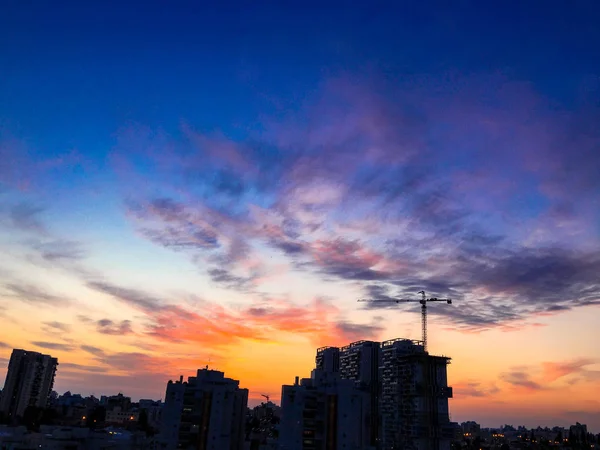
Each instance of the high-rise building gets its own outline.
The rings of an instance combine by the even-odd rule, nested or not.
[[[363,429],[361,434],[365,440],[362,445],[366,447],[371,446],[375,447],[378,443],[379,427],[379,376],[380,354],[380,343],[372,341],[356,341],[341,348],[333,347],[323,347],[318,349],[315,361],[316,368],[328,373],[338,373],[340,379],[352,381],[355,389],[368,393],[368,397],[364,406],[367,410],[366,421],[360,425]]]
[[[365,446],[364,442],[368,439],[364,434],[365,428],[363,424],[367,421],[369,410],[369,393],[356,389],[354,381],[341,379],[338,372],[326,372],[321,369],[314,369],[311,377],[296,381],[294,385],[286,385],[282,386],[281,415],[279,445],[281,450],[335,450],[339,449],[356,450],[369,450],[374,447]]]
[[[379,433],[379,396],[380,384],[379,377],[380,355],[380,343],[372,341],[358,341],[345,346],[340,349],[340,375],[342,379],[353,380],[357,389],[368,393],[368,409],[367,420],[363,425],[366,429],[364,435],[365,439],[363,446],[377,446]]]
[[[405,339],[396,339],[383,342],[381,346],[382,361],[380,374],[382,390],[380,401],[380,407],[382,422],[382,449],[389,450],[401,448],[408,450],[449,450],[456,428],[456,424],[451,423],[449,418],[448,399],[452,397],[452,388],[447,386],[447,368],[450,358],[430,355],[425,351],[422,342]]]
[[[316,367],[328,373],[337,374],[341,380],[350,380],[354,382],[354,389],[367,393],[368,397],[363,404],[367,411],[366,420],[359,425],[363,429],[361,435],[367,439],[362,443],[365,448],[369,446],[386,450],[402,448],[408,450],[447,450],[458,426],[449,421],[448,399],[452,397],[452,388],[447,386],[447,368],[450,358],[429,355],[425,350],[422,342],[405,339],[395,339],[381,343],[370,341],[358,341],[341,348],[333,347],[323,347],[317,350]]]
[[[340,349],[336,347],[323,347],[318,349],[317,348],[316,360],[315,358],[316,368],[328,373],[332,373],[339,372],[340,360]]]
[[[6,379],[0,400],[0,411],[9,418],[22,417],[28,406],[42,408],[46,407],[51,393],[58,364],[58,360],[48,355],[20,349],[14,349],[10,359]]]
[[[197,376],[189,378],[185,383],[182,376],[177,382],[169,381],[167,385],[165,402],[162,414],[162,424],[159,440],[161,448],[168,450],[193,448],[197,450],[242,450],[245,436],[244,429],[248,395],[248,389],[239,389],[239,381],[224,377],[224,372],[206,369],[197,370]]]

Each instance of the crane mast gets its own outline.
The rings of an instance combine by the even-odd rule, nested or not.
[[[359,299],[358,302],[379,303],[394,303],[413,302],[417,302],[421,304],[421,316],[422,336],[423,346],[425,351],[427,351],[427,304],[430,302],[445,302],[448,304],[452,304],[452,299],[443,299],[435,297],[427,298],[425,291],[419,291],[419,294],[421,294],[421,299]]]

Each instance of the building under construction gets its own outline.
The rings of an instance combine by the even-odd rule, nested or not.
[[[450,422],[448,403],[448,399],[452,397],[452,389],[447,384],[447,366],[451,359],[443,356],[432,356],[425,349],[423,341],[404,339],[396,339],[382,342],[359,341],[340,348],[334,347],[325,347],[318,349],[315,361],[317,369],[329,373],[338,373],[341,380],[354,380],[355,389],[367,394],[368,403],[364,403],[368,410],[363,427],[363,448],[375,448],[385,450],[449,450],[456,425]]]
[[[456,424],[451,423],[449,416],[448,399],[452,397],[452,388],[447,386],[447,366],[451,359],[447,357],[429,355],[425,350],[422,341],[403,339],[395,339],[381,343],[381,355],[380,378],[381,385],[380,404],[381,430],[381,449],[386,450],[449,450]]]

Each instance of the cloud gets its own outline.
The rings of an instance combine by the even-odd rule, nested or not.
[[[508,332],[541,316],[600,303],[600,291],[596,279],[600,264],[600,249],[592,198],[587,194],[600,184],[591,174],[600,163],[596,148],[600,133],[591,125],[600,115],[593,101],[559,108],[525,85],[500,74],[459,77],[451,81],[408,77],[401,82],[381,77],[346,76],[326,80],[319,91],[308,97],[300,110],[275,118],[265,118],[264,132],[243,139],[199,133],[187,125],[174,138],[146,129],[126,131],[115,151],[121,163],[129,161],[123,184],[130,194],[128,214],[143,237],[158,245],[187,254],[218,287],[260,294],[260,282],[272,271],[268,260],[281,257],[296,274],[306,271],[328,283],[351,283],[371,296],[411,297],[424,288],[431,296],[454,298],[456,306],[431,308],[430,315],[455,328],[475,332],[498,327]],[[133,173],[155,188],[142,192],[130,179]],[[133,160],[144,157],[144,173],[136,172]],[[578,163],[586,164],[579,180],[576,175]],[[398,307],[380,304],[368,307]]]
[[[67,333],[71,330],[71,325],[56,321],[51,321],[53,322],[43,322],[44,328],[45,331],[51,334],[55,334],[60,333],[60,334]]]
[[[145,226],[141,228],[142,234],[155,243],[168,248],[181,249],[191,248],[204,249],[213,249],[219,247],[218,235],[216,230],[199,215],[193,212],[187,212],[184,205],[168,198],[157,198],[144,205],[131,205],[130,210],[138,219],[145,220],[148,225],[155,221],[153,227]]]
[[[88,345],[81,345],[80,348],[86,352],[96,356],[101,357],[105,355],[105,351],[100,348],[94,346]]]
[[[465,381],[463,382],[457,382],[453,383],[453,389],[455,393],[455,397],[471,397],[482,398],[491,396],[496,394],[500,391],[498,387],[494,385],[488,386],[484,386],[481,382],[471,381]]]
[[[133,307],[146,311],[151,311],[161,306],[161,301],[153,296],[138,290],[121,287],[104,281],[90,281],[86,284],[89,288],[109,295]]]
[[[102,334],[113,335],[125,335],[129,334],[133,332],[130,320],[123,320],[119,322],[114,322],[109,319],[102,319],[97,321],[97,331]]]
[[[60,363],[61,377],[65,371],[64,369],[71,370],[78,372],[100,373],[104,373],[108,372],[108,368],[95,366],[91,366],[81,365],[73,363]]]
[[[35,346],[50,350],[72,351],[75,348],[71,345],[70,345],[62,343],[48,342],[38,341],[32,341],[31,344],[35,345]]]
[[[3,285],[5,291],[5,295],[19,300],[25,302],[35,304],[43,304],[55,306],[60,306],[65,305],[70,302],[65,298],[50,294],[36,286],[32,284],[24,283],[10,282]]]
[[[376,339],[384,331],[384,327],[374,324],[358,324],[345,321],[341,321],[334,324],[336,331],[340,333],[346,341],[350,342],[365,339]]]
[[[143,353],[135,352],[120,352],[122,353],[109,354],[98,358],[99,361],[116,369],[128,372],[140,372],[146,370],[153,369],[157,370],[161,363],[159,359]]]
[[[546,389],[546,387],[531,379],[529,374],[522,371],[516,370],[502,374],[501,378],[504,382],[508,383],[513,386],[524,389],[528,391],[540,391]]]
[[[543,377],[548,382],[553,382],[564,377],[575,375],[590,379],[600,379],[600,370],[588,370],[587,367],[600,363],[600,360],[585,358],[559,362],[543,362],[542,365]]]
[[[10,216],[13,226],[18,229],[24,231],[28,231],[43,235],[48,233],[46,227],[39,217],[39,215],[43,212],[43,208],[34,206],[27,203],[21,203],[14,206],[10,209]]]
[[[0,348],[2,348],[7,349],[12,347],[8,344],[4,342],[1,342],[0,340]]]
[[[214,268],[208,270],[208,274],[212,281],[221,285],[229,288],[238,290],[242,290],[246,289],[249,285],[250,279],[234,275],[229,271],[224,269]]]
[[[89,282],[88,286],[113,297],[143,312],[147,319],[143,325],[144,333],[161,341],[173,343],[191,342],[217,346],[227,345],[239,339],[244,339],[265,341],[271,339],[273,332],[294,333],[303,335],[315,342],[345,342],[349,336],[355,337],[360,330],[371,333],[379,333],[379,327],[375,325],[354,325],[343,320],[338,320],[338,327],[331,328],[330,321],[341,318],[340,311],[327,300],[317,299],[308,304],[298,305],[282,300],[272,300],[267,304],[258,301],[246,308],[229,308],[217,303],[204,301],[199,310],[192,309],[137,289],[132,289],[105,282]],[[103,319],[95,323],[99,332],[118,335],[132,332],[130,321],[115,322],[109,319]]]
[[[356,241],[350,241],[339,238],[331,241],[319,241],[315,242],[312,251],[315,263],[328,275],[333,275],[346,279],[367,281],[385,279],[390,276],[384,272],[374,268],[384,260],[382,256],[366,248]]]
[[[61,239],[55,239],[45,242],[35,243],[31,246],[38,251],[43,260],[54,263],[61,262],[75,262],[84,259],[86,253],[81,243],[79,242]]]

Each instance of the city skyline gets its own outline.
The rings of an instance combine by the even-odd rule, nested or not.
[[[55,390],[87,393],[123,391],[135,398],[163,396],[165,383],[209,365],[242,383],[255,403],[265,393],[278,402],[282,386],[314,365],[314,349],[360,340],[421,339],[418,304],[376,308],[357,299],[419,298],[419,291],[454,300],[452,305],[434,304],[429,307],[429,352],[452,357],[447,376],[455,394],[449,405],[453,421],[475,420],[484,424],[569,424],[579,420],[600,431],[600,401],[589,395],[600,386],[600,285],[600,53],[600,6],[588,3],[569,5],[511,2],[487,7],[470,0],[453,9],[434,1],[408,5],[283,7],[274,3],[231,8],[183,3],[168,8],[160,2],[130,2],[99,7],[67,0],[60,5],[8,3],[0,20],[0,64],[0,376],[3,380],[13,347],[53,354],[59,361]]]
[[[377,342],[361,340],[346,345],[342,347],[324,347],[316,349],[315,368],[319,374],[317,378],[326,373],[338,372],[340,368],[339,358],[340,350],[347,355],[364,345],[369,347],[373,344],[382,344]],[[142,397],[129,396],[126,392],[119,390],[112,392],[78,392],[67,390],[61,393],[54,390],[51,391],[59,397],[64,395],[75,396],[83,394],[84,397],[94,397],[97,401],[103,398],[117,398],[126,400],[131,399],[135,402],[158,402],[163,405],[174,383],[183,383],[185,378],[189,381],[191,374],[180,374],[178,379],[165,378],[167,387],[165,392],[159,397],[153,395]],[[565,423],[560,424],[550,423],[528,425],[508,420],[500,424],[481,424],[488,429],[501,429],[505,427],[518,428],[524,426],[528,429],[549,428],[567,428],[573,425]],[[281,399],[281,396],[268,394],[256,394],[253,402],[248,402],[248,409],[270,403],[278,405],[271,401],[273,397]],[[192,372],[198,374],[205,372],[225,374],[217,368],[207,365]],[[456,426],[472,423],[479,425],[477,418],[473,417],[455,422]],[[397,341],[405,341],[405,338],[397,338],[383,343],[388,346]],[[21,349],[13,349],[13,353],[36,353]],[[422,345],[422,341],[408,340],[409,345]],[[353,374],[357,375],[361,373],[363,377],[366,373],[364,368]],[[281,387],[282,392],[290,386],[284,382]],[[597,431],[593,425],[588,431],[593,434]],[[307,378],[296,375],[296,382]],[[243,385],[238,387],[243,391],[248,391]],[[52,358],[51,355],[37,355],[47,358]],[[243,384],[243,380],[232,380],[238,383]],[[4,390],[0,388],[0,400]],[[579,426],[580,422],[576,417],[575,421]],[[129,418],[129,414],[121,413]],[[49,400],[49,404],[56,400]],[[368,355],[366,361],[370,361]],[[438,355],[433,358],[440,358]],[[66,365],[71,366],[67,361]],[[450,409],[450,416],[453,414]],[[54,362],[58,366],[58,361]],[[248,399],[253,398],[248,395]],[[333,350],[337,351],[332,354]]]

